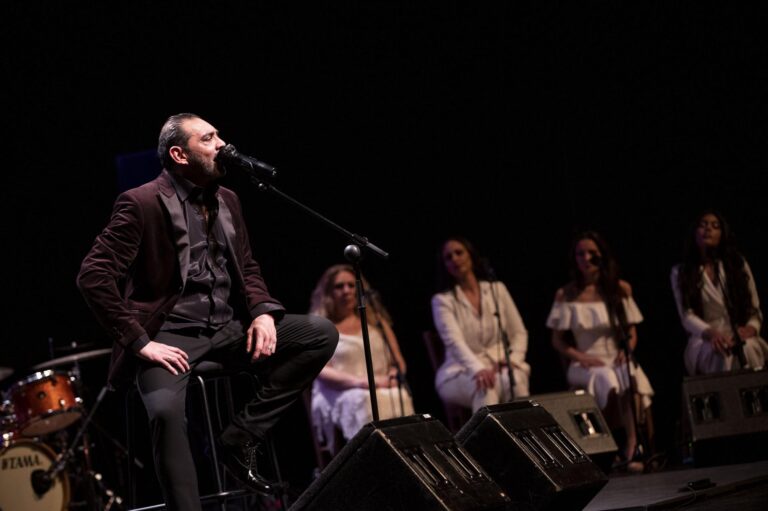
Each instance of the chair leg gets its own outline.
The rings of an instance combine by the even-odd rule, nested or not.
[[[126,499],[126,507],[130,509],[135,506],[136,500],[136,487],[134,473],[135,448],[134,441],[135,428],[134,423],[134,410],[133,401],[135,393],[133,389],[127,391],[125,399],[126,431],[126,439],[127,461],[128,465],[126,473],[127,492]]]
[[[197,379],[200,384],[200,388],[201,392],[207,431],[213,465],[213,470],[215,475],[217,492],[222,494],[223,490],[223,486],[220,473],[216,441],[214,430],[211,417],[211,409],[208,400],[205,382],[202,376],[197,375]],[[222,502],[222,508],[225,506]]]
[[[281,502],[281,509],[287,509],[289,506],[288,497],[285,484],[280,470],[278,459],[273,438],[269,434],[268,439],[265,443],[269,452],[269,455],[277,484],[277,493],[279,494]]]

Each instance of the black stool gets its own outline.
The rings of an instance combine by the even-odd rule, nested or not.
[[[247,372],[226,370],[220,363],[209,361],[201,361],[192,371],[190,383],[198,383],[200,392],[205,426],[205,432],[215,480],[215,493],[201,496],[201,501],[219,500],[221,511],[226,511],[226,501],[235,498],[245,498],[256,493],[248,489],[226,490],[225,477],[222,473],[216,439],[216,435],[228,425],[234,415],[234,400],[231,383],[231,379],[240,374],[245,375],[253,382],[254,376]],[[164,503],[140,508],[133,508],[136,502],[136,484],[133,471],[135,455],[134,439],[135,435],[134,414],[134,401],[137,390],[134,386],[126,395],[126,429],[128,458],[127,483],[128,492],[126,504],[127,509],[134,511],[146,511],[165,508]],[[273,443],[268,435],[265,445],[268,449],[274,473],[277,480],[276,491],[281,491],[285,489]],[[214,406],[211,407],[208,395],[210,391],[214,399]],[[283,493],[282,497],[283,507],[288,507]]]

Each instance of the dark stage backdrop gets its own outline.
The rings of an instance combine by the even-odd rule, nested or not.
[[[567,281],[567,245],[573,231],[587,226],[603,232],[612,244],[646,319],[639,329],[639,357],[654,386],[660,448],[675,453],[684,341],[669,286],[669,271],[681,252],[683,235],[694,214],[704,206],[720,207],[732,224],[754,272],[761,296],[768,296],[768,245],[763,238],[767,133],[766,11],[740,5],[664,2],[629,5],[614,1],[562,2],[534,0],[481,5],[459,2],[252,2],[249,6],[185,3],[176,6],[144,1],[89,6],[67,4],[6,6],[2,25],[6,143],[14,161],[6,167],[2,201],[6,260],[5,336],[0,365],[16,368],[15,380],[47,357],[49,337],[59,346],[74,341],[109,345],[73,285],[81,259],[108,218],[117,190],[116,157],[153,149],[161,123],[169,114],[192,110],[218,126],[225,141],[280,168],[276,186],[392,253],[388,261],[367,256],[363,269],[392,312],[419,411],[441,414],[420,332],[431,327],[430,307],[437,242],[451,232],[472,238],[509,288],[528,327],[533,393],[563,390],[564,378],[544,324],[555,290]],[[326,266],[341,261],[345,241],[339,234],[277,199],[230,178],[242,200],[257,257],[271,289],[292,311],[306,311],[311,289]],[[95,363],[89,378],[98,389],[107,370]],[[308,437],[297,443],[310,458]],[[305,420],[299,409],[291,420]]]

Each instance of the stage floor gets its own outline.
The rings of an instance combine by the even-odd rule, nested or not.
[[[768,460],[751,463],[664,471],[651,474],[614,476],[585,509],[589,511],[658,509],[728,510],[735,509],[740,511],[763,510],[768,509]],[[696,491],[687,489],[688,482],[709,479],[714,486]]]

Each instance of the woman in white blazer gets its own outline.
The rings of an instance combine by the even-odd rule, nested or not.
[[[738,351],[742,350],[747,365],[754,370],[764,367],[768,354],[768,344],[760,335],[762,319],[757,291],[751,270],[746,260],[737,250],[729,228],[723,216],[713,211],[706,211],[698,217],[688,237],[683,262],[672,269],[671,283],[682,325],[689,335],[684,357],[686,369],[690,375],[705,374],[731,370],[739,361]]]
[[[513,398],[529,395],[530,366],[525,361],[528,339],[527,332],[513,300],[503,282],[489,280],[477,252],[469,241],[461,237],[450,237],[442,243],[439,251],[438,276],[440,290],[431,300],[434,325],[445,346],[445,360],[436,373],[435,383],[438,394],[444,401],[476,410],[483,406],[509,401]],[[511,391],[502,333],[509,341],[514,387]]]

